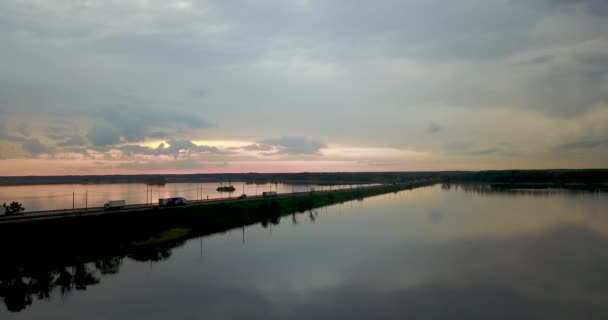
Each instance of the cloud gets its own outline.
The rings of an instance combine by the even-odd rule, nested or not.
[[[168,132],[160,130],[158,128],[174,129],[180,128],[195,129],[207,129],[215,125],[195,114],[165,109],[135,108],[126,106],[114,107],[101,108],[91,114],[102,119],[102,123],[92,128],[87,135],[93,144],[97,146],[105,146],[117,144],[122,141],[131,142],[136,142],[145,140],[145,138],[160,138],[168,136]]]
[[[264,151],[266,152],[271,151],[275,149],[275,147],[271,145],[259,143],[254,144],[248,145],[242,148],[245,150],[252,151]]]
[[[22,142],[26,140],[25,138],[11,134],[5,120],[1,119],[0,120],[0,140],[2,140],[14,142]]]
[[[74,135],[76,130],[77,132],[77,127],[70,127],[70,124],[65,124],[58,121],[54,121],[53,124],[45,128],[45,136],[50,139],[55,140],[64,140]]]
[[[63,141],[58,143],[57,146],[63,147],[78,146],[83,146],[87,143],[85,139],[84,139],[79,135],[74,135]]]
[[[449,143],[443,145],[442,150],[448,154],[464,156],[480,156],[493,155],[510,156],[514,154],[514,152],[508,150],[507,144],[503,143],[499,143],[494,147],[483,148],[475,147],[472,142],[464,142],[458,141]]]
[[[582,140],[569,143],[563,144],[557,147],[556,150],[561,151],[569,151],[578,150],[591,149],[608,146],[608,139],[598,139],[594,140]]]
[[[155,155],[169,155],[176,156],[183,152],[200,154],[201,153],[222,153],[222,151],[216,147],[197,145],[192,142],[193,141],[182,139],[172,139],[167,141],[168,146],[163,143],[159,144],[156,148],[151,148],[138,145],[127,145],[118,147],[117,149],[132,154]]]
[[[25,123],[21,122],[16,128],[16,131],[22,135],[27,137],[28,136],[30,135],[30,132],[28,128],[25,124]]]
[[[181,160],[170,160],[138,161],[134,161],[120,164],[118,168],[133,170],[170,170],[193,169],[203,169],[204,165],[198,160],[194,159],[183,159]]]
[[[84,141],[71,139],[77,135],[95,150],[174,138],[197,139],[203,130],[216,140],[247,140],[260,142],[245,148],[246,156],[288,154],[324,158],[323,145],[332,141],[351,146],[413,148],[417,150],[440,150],[452,141],[470,141],[470,153],[505,156],[509,151],[551,149],[562,139],[560,124],[551,127],[551,138],[521,139],[502,153],[491,141],[517,140],[521,133],[520,119],[504,117],[484,119],[485,124],[475,125],[476,113],[493,109],[512,115],[527,112],[540,122],[568,120],[584,125],[580,119],[608,102],[608,39],[606,35],[606,0],[501,0],[491,1],[463,0],[456,3],[439,0],[386,0],[375,2],[356,0],[346,10],[343,4],[330,1],[288,1],[270,0],[262,2],[190,1],[181,9],[172,1],[56,1],[50,6],[44,1],[0,1],[2,57],[0,67],[0,112],[9,127],[0,139],[18,150],[22,139],[54,140],[60,148]],[[312,133],[325,141],[260,141],[265,137],[306,137]],[[601,132],[582,128],[574,136],[601,136]],[[16,124],[26,122],[29,136],[20,135]],[[557,158],[546,155],[547,165],[556,164]],[[579,165],[594,163],[589,157]],[[141,150],[146,155],[161,151]],[[429,160],[443,161],[431,155]],[[44,127],[63,128],[56,131]]]
[[[578,8],[582,8],[589,14],[595,16],[608,17],[608,3],[603,0],[544,0],[548,3],[555,6],[572,10],[576,10]]]
[[[309,139],[304,137],[288,136],[283,136],[285,137],[270,139],[266,139],[259,142],[255,145],[245,147],[249,150],[255,149],[260,150],[271,150],[275,148],[279,149],[275,152],[279,154],[302,155],[310,154],[309,155],[319,154],[320,149],[326,147],[325,143],[317,140]]]
[[[23,150],[31,154],[37,155],[38,154],[49,153],[50,149],[39,141],[40,140],[34,139],[26,139],[22,142],[22,146]]]
[[[439,132],[443,129],[443,127],[436,123],[432,123],[428,126],[427,131],[427,132],[431,134],[435,134]]]
[[[153,131],[148,133],[147,132],[147,137],[152,138],[162,139],[163,138],[168,138],[169,136],[170,135],[166,132],[162,131]]]
[[[5,138],[8,134],[6,125],[6,121],[4,119],[0,119],[0,139],[5,139]]]
[[[447,143],[443,144],[442,149],[450,153],[461,153],[470,151],[473,145],[473,143],[471,142],[457,141]]]
[[[536,56],[528,59],[525,61],[523,61],[519,64],[529,64],[533,65],[549,63],[553,61],[556,58],[552,55],[539,55],[541,56]]]
[[[491,148],[475,150],[469,151],[468,154],[473,155],[508,155],[512,154],[503,148],[499,147],[494,147],[496,148]]]
[[[105,124],[98,124],[93,127],[87,134],[88,139],[91,141],[94,146],[100,146],[102,147],[117,144],[121,141],[121,134],[116,127]]]

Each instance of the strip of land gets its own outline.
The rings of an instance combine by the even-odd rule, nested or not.
[[[159,207],[155,204],[147,204],[129,205],[119,209],[106,210],[102,207],[98,208],[82,208],[59,210],[54,210],[35,212],[29,212],[12,215],[8,215],[0,217],[0,224],[29,222],[39,220],[59,219],[105,215],[110,215],[115,216],[119,214],[123,215],[149,211],[149,210],[164,211],[182,210],[180,212],[200,209],[200,207],[221,204],[225,205],[229,204],[233,207],[246,207],[251,205],[255,205],[260,201],[276,200],[281,201],[285,199],[292,201],[297,198],[315,199],[348,197],[351,195],[361,195],[396,188],[410,188],[410,187],[437,181],[432,179],[425,179],[406,182],[382,185],[359,186],[351,188],[339,189],[328,191],[314,191],[287,193],[281,193],[271,198],[266,198],[263,196],[252,196],[244,198],[228,198],[204,200],[193,200],[182,206],[176,207]],[[246,205],[238,204],[245,203]]]
[[[411,189],[434,184],[437,180],[427,180],[407,183],[376,186],[365,188],[283,195],[275,198],[259,198],[202,203],[185,206],[164,208],[155,207],[138,210],[115,211],[67,216],[36,218],[0,223],[0,242],[7,244],[4,248],[3,256],[19,260],[60,252],[69,256],[83,256],[97,251],[128,252],[137,244],[139,248],[149,240],[171,229],[190,230],[186,232],[172,232],[178,234],[180,239],[210,234],[257,223],[264,225],[277,224],[282,216],[295,214],[324,206],[402,190]],[[147,243],[160,244],[158,239]],[[29,252],[26,257],[22,252]]]

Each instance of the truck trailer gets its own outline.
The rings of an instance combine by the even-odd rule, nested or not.
[[[117,209],[124,208],[126,204],[126,201],[124,200],[112,200],[104,204],[104,209],[106,210],[113,209]]]
[[[181,197],[172,197],[174,198],[169,198],[159,199],[159,206],[164,207],[176,206],[185,205],[187,201],[186,200],[185,198]]]
[[[0,216],[5,216],[6,214],[6,208],[4,206],[0,206]]]
[[[264,192],[262,193],[262,197],[266,198],[271,197],[275,197],[277,196],[277,192],[271,191],[267,191],[269,192]]]

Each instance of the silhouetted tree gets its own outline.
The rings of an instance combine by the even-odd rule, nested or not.
[[[23,205],[17,202],[11,202],[10,205],[7,206],[5,202],[3,205],[3,206],[7,215],[11,215],[18,214],[24,211]]]

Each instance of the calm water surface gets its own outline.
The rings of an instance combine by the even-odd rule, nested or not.
[[[160,262],[137,262],[129,258],[122,259],[117,274],[103,275],[92,265],[88,266],[100,282],[81,291],[62,294],[56,289],[47,300],[36,300],[21,312],[9,312],[0,305],[0,319],[308,319],[439,319],[608,319],[608,197],[605,193],[525,190],[506,193],[480,193],[434,186],[354,201],[280,219],[280,224],[264,228],[259,225],[202,238],[192,239],[172,250],[170,256]]]

